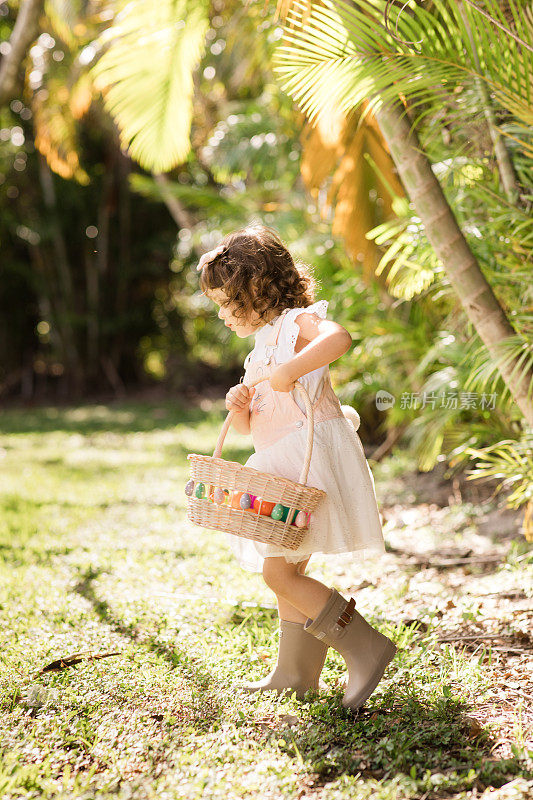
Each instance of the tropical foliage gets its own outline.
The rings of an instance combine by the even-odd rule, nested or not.
[[[208,0],[132,0],[119,13],[111,26],[104,31],[95,43],[96,48],[107,48],[92,70],[96,88],[103,92],[107,110],[112,114],[121,131],[121,145],[128,148],[131,156],[144,168],[162,173],[185,160],[190,148],[189,134],[192,117],[193,73],[203,52],[205,37],[208,27]]]
[[[349,111],[366,100],[371,109],[398,98],[398,92],[410,101],[409,108],[420,111],[415,120],[419,122],[442,102],[447,103],[456,86],[468,88],[475,94],[478,78],[488,84],[499,106],[527,126],[533,121],[530,78],[533,61],[533,29],[528,3],[506,0],[505,11],[497,0],[485,0],[483,7],[489,16],[480,13],[468,3],[434,0],[427,5],[412,1],[394,8],[394,32],[384,23],[387,0],[361,0],[350,4],[340,0],[311,3],[296,0],[290,4],[283,44],[278,47],[275,70],[283,79],[283,88],[296,98],[311,121],[331,102],[332,94],[342,110]],[[457,107],[453,119],[455,127],[471,120],[467,94]],[[516,32],[515,36],[503,35],[490,17],[501,23],[508,31],[510,23]],[[429,109],[420,107],[429,103]],[[479,61],[481,69],[474,65]]]
[[[222,234],[257,218],[278,229],[296,256],[313,264],[332,316],[351,331],[354,341],[352,356],[338,365],[338,393],[362,411],[364,434],[403,439],[417,452],[421,470],[447,456],[460,469],[474,457],[501,458],[515,447],[516,501],[527,502],[530,471],[520,454],[528,445],[527,430],[500,367],[508,363],[517,377],[532,371],[531,214],[531,71],[533,16],[530,2],[457,2],[389,4],[382,0],[264,3],[115,0],[69,4],[48,0],[38,40],[27,55],[22,96],[0,110],[1,134],[6,145],[0,157],[4,298],[2,302],[4,337],[2,390],[32,396],[38,389],[82,392],[106,385],[116,392],[147,377],[182,388],[199,384],[223,364],[238,377],[248,343],[232,341],[197,290],[195,264],[200,253],[217,243]],[[406,196],[378,124],[379,109],[399,98],[477,262],[514,331],[495,360],[461,308],[445,265],[430,244],[424,223]],[[383,389],[396,399],[386,413],[377,411],[373,397]],[[14,14],[2,7],[1,27],[6,40],[13,28]],[[281,28],[275,10],[287,21]]]

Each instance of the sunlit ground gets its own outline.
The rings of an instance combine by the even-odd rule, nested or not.
[[[239,693],[238,682],[264,676],[275,662],[277,625],[274,597],[259,575],[243,571],[234,560],[223,533],[202,530],[186,521],[184,486],[188,478],[187,452],[212,452],[224,416],[223,405],[188,409],[165,403],[96,406],[3,413],[0,441],[1,564],[0,745],[0,793],[2,797],[195,798],[412,798],[529,797],[533,789],[532,753],[531,610],[533,591],[531,548],[520,535],[489,534],[480,524],[496,505],[461,501],[442,506],[421,495],[412,460],[398,453],[373,468],[388,552],[362,564],[357,557],[313,555],[309,573],[357,600],[357,609],[398,644],[399,652],[359,716],[340,707],[345,671],[343,659],[330,648],[319,694],[308,701]],[[61,657],[88,652],[112,655],[36,676],[44,666]],[[252,442],[230,430],[223,456],[245,461]]]

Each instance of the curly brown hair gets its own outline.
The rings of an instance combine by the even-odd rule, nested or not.
[[[203,267],[200,276],[200,287],[208,297],[210,290],[221,289],[228,298],[227,305],[231,306],[233,315],[238,319],[249,320],[254,310],[262,320],[275,312],[281,313],[285,308],[307,307],[315,302],[314,298],[318,283],[311,267],[299,261],[295,263],[289,251],[275,230],[262,224],[256,223],[226,235],[220,243],[225,246],[224,251]]]

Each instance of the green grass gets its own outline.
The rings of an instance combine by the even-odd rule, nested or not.
[[[502,723],[497,693],[514,662],[490,646],[475,649],[438,641],[449,613],[468,627],[483,617],[475,592],[500,583],[506,589],[531,587],[531,553],[525,542],[513,541],[499,565],[469,569],[458,583],[456,572],[432,574],[432,585],[419,583],[423,572],[391,554],[365,564],[356,559],[313,557],[307,572],[357,599],[359,611],[397,643],[400,651],[360,714],[341,707],[344,660],[330,648],[322,678],[324,690],[302,702],[293,697],[240,694],[238,682],[266,675],[275,660],[277,620],[274,597],[259,575],[244,571],[237,565],[222,533],[202,530],[186,521],[183,487],[188,477],[187,452],[212,452],[225,413],[220,402],[208,412],[165,404],[125,404],[4,412],[0,425],[0,797],[5,798],[303,798],[470,798],[496,786],[490,797],[526,798],[533,789],[532,755],[525,705],[517,694]],[[423,519],[418,530],[438,546],[456,544],[475,527],[476,509],[449,509],[436,525]],[[403,453],[374,468],[380,505],[404,502],[410,495],[401,478],[414,465]],[[120,654],[34,677],[47,663],[79,651]],[[223,456],[243,461],[250,452],[250,440],[230,430]],[[505,623],[509,637],[518,637],[520,615],[510,611]],[[483,707],[484,722],[473,725],[472,714]],[[31,705],[40,686],[40,705]]]

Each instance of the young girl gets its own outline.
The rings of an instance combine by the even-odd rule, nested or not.
[[[348,677],[342,705],[358,709],[374,690],[397,649],[392,641],[372,627],[354,608],[355,599],[346,600],[339,592],[304,574],[312,553],[381,552],[385,550],[373,479],[358,433],[358,414],[348,406],[341,406],[330,382],[329,365],[349,350],[352,340],[346,328],[326,318],[328,301],[314,301],[315,280],[308,268],[295,262],[275,231],[263,225],[254,225],[225,236],[220,246],[201,257],[198,267],[202,292],[220,307],[218,315],[241,339],[255,334],[255,346],[245,359],[245,376],[226,395],[226,409],[235,411],[231,422],[238,433],[251,434],[255,450],[245,465],[298,482],[306,451],[307,425],[304,401],[294,381],[303,383],[314,409],[314,441],[307,483],[327,493],[309,520],[309,529],[297,551],[229,534],[225,536],[243,568],[261,573],[276,596],[280,620],[279,652],[276,667],[265,679],[241,687],[246,691],[287,690],[302,698],[308,689],[316,690],[329,645],[342,655],[348,666]],[[249,390],[247,385],[263,375],[265,379]],[[354,423],[342,411],[347,410]]]

